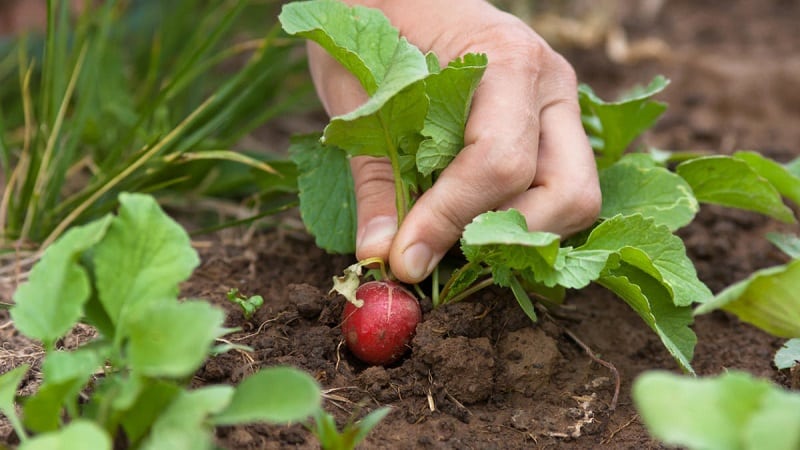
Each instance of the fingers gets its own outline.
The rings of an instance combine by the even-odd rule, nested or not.
[[[515,208],[525,216],[529,229],[554,232],[563,236],[571,235],[593,224],[598,215],[601,207],[601,198],[594,156],[579,119],[580,110],[577,104],[561,102],[545,108],[540,114],[542,129],[538,157],[538,167],[532,188],[515,197],[499,209]]]
[[[389,258],[389,251],[398,227],[395,200],[394,180],[391,165],[387,159],[362,156],[352,158],[351,163],[356,197],[358,226],[356,244],[356,257],[360,260],[372,257],[380,257],[386,262]]]
[[[464,227],[477,215],[497,207],[529,188],[533,183],[536,166],[536,152],[538,144],[538,114],[535,102],[519,101],[520,98],[534,98],[534,87],[530,72],[517,68],[490,66],[476,94],[465,134],[465,147],[435,182],[433,186],[420,197],[404,221],[392,245],[390,256],[390,265],[394,274],[404,282],[418,282],[429,274],[444,254],[460,237]]]

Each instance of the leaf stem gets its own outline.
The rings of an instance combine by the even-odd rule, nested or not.
[[[395,191],[398,227],[402,223],[408,211],[409,207],[408,193],[407,193],[403,182],[398,149],[389,133],[389,126],[384,119],[383,114],[378,114],[378,118],[381,124],[383,130],[387,148],[388,157],[390,161],[392,168]]]
[[[455,303],[462,300],[479,291],[494,284],[494,280],[492,276],[474,284],[468,288],[456,295],[451,298],[447,303]]]

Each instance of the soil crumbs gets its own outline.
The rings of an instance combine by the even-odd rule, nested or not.
[[[626,304],[609,292],[595,286],[569,294],[565,306],[531,325],[508,291],[492,288],[463,303],[427,310],[406,358],[390,367],[366,367],[347,354],[338,327],[343,299],[328,294],[331,276],[352,263],[352,257],[326,255],[305,232],[281,228],[250,236],[227,229],[206,242],[196,242],[203,263],[184,287],[185,296],[209,299],[227,311],[227,326],[243,328],[228,339],[252,347],[254,352],[233,351],[209,360],[196,375],[194,383],[235,383],[266,365],[289,364],[310,372],[324,387],[326,408],[343,424],[383,405],[393,406],[390,415],[368,436],[363,448],[502,449],[527,448],[663,448],[648,436],[633,407],[630,392],[631,383],[643,371],[657,369],[680,371],[656,336]],[[621,10],[625,45],[633,49],[638,41],[660,42],[659,51],[612,62],[613,53],[597,49],[564,48],[563,52],[576,67],[579,78],[607,99],[636,84],[646,83],[656,74],[664,74],[673,81],[661,98],[671,106],[656,128],[644,138],[648,144],[667,149],[703,149],[725,153],[740,149],[756,149],[783,162],[800,155],[800,58],[793,49],[800,48],[800,3],[788,1],[673,1],[664,3],[655,15]],[[701,278],[716,292],[758,269],[787,261],[763,236],[768,231],[791,229],[758,215],[704,206],[694,223],[680,231]],[[693,365],[700,375],[715,375],[727,369],[741,369],[789,387],[789,374],[775,370],[770,361],[782,342],[722,312],[698,317],[693,327],[699,338]],[[303,425],[222,427],[217,433],[220,446],[231,449],[318,448],[318,442]],[[41,349],[16,334],[6,312],[0,312],[0,374],[41,354]],[[230,288],[265,297],[265,304],[249,322],[224,296]],[[91,330],[78,328],[62,342],[66,348],[91,335]],[[12,435],[8,424],[0,421],[0,441]],[[35,386],[37,373],[34,369],[22,386]],[[621,383],[619,400],[614,405],[617,380]],[[10,286],[2,286],[4,301]],[[602,362],[613,364],[616,374]]]

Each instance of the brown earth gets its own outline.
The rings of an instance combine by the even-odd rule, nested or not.
[[[532,326],[507,291],[491,288],[462,303],[426,312],[407,357],[391,367],[366,367],[347,354],[337,325],[344,300],[327,295],[331,277],[353,262],[350,256],[330,256],[315,247],[311,238],[300,230],[295,215],[288,215],[279,228],[252,234],[230,229],[195,244],[204,262],[183,288],[186,296],[207,298],[227,309],[227,325],[245,329],[229,339],[253,347],[253,353],[232,352],[209,360],[196,376],[195,383],[237,383],[246,375],[267,365],[290,364],[306,370],[318,379],[326,391],[326,408],[341,422],[387,404],[394,409],[369,436],[363,448],[509,449],[518,448],[662,448],[647,434],[632,404],[629,387],[640,373],[653,369],[679,370],[656,336],[625,303],[598,286],[570,293],[563,309]],[[633,85],[646,83],[656,74],[665,74],[673,82],[661,97],[671,108],[643,142],[665,149],[700,149],[726,153],[740,149],[756,149],[783,162],[800,155],[800,42],[800,3],[789,1],[702,1],[672,0],[652,17],[638,11],[621,11],[624,36],[616,28],[600,34],[613,49],[563,47],[563,52],[577,69],[580,78],[607,99]],[[701,278],[715,293],[760,268],[782,263],[787,259],[764,239],[765,231],[798,229],[756,215],[717,207],[703,207],[695,222],[680,231]],[[782,342],[722,312],[699,317],[693,327],[699,338],[693,365],[700,375],[714,375],[728,369],[741,369],[789,387],[789,374],[775,370],[770,361]],[[256,426],[222,428],[218,432],[220,446],[233,449],[318,448],[317,440],[300,424],[286,427]],[[0,373],[40,354],[38,348],[16,335],[6,313],[0,311]],[[247,294],[261,294],[267,302],[249,322],[225,298],[225,292],[234,287]],[[591,357],[580,342],[618,371],[621,384],[619,402],[611,409],[616,382],[612,371]],[[65,343],[66,347],[91,330],[80,329]],[[0,421],[0,441],[11,433]]]

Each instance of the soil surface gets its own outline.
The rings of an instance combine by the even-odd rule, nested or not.
[[[632,381],[642,372],[653,369],[680,371],[657,337],[625,303],[599,286],[569,293],[564,307],[532,325],[505,289],[484,290],[471,300],[426,312],[406,358],[389,367],[368,367],[353,359],[344,347],[338,324],[344,299],[328,295],[332,276],[353,262],[352,256],[327,256],[301,228],[294,214],[288,214],[279,228],[251,233],[231,229],[195,242],[203,263],[183,289],[185,296],[207,298],[227,310],[227,326],[244,328],[229,339],[253,347],[253,353],[231,352],[209,360],[197,374],[194,383],[238,383],[244,376],[268,365],[290,364],[310,372],[326,390],[326,408],[342,423],[386,404],[394,408],[369,436],[363,448],[502,449],[527,448],[662,448],[646,432],[629,398]],[[800,155],[800,33],[800,3],[791,1],[704,1],[672,0],[654,14],[643,8],[619,11],[621,28],[608,27],[601,43],[582,48],[566,42],[560,50],[576,67],[580,80],[588,83],[607,99],[637,84],[646,84],[655,74],[665,74],[673,83],[660,98],[670,104],[667,114],[642,140],[659,148],[703,150],[726,153],[740,149],[756,149],[783,162]],[[679,231],[702,279],[715,293],[759,268],[784,263],[787,259],[763,238],[766,231],[795,229],[754,214],[704,206],[694,223]],[[693,327],[699,338],[693,365],[700,375],[715,375],[727,369],[741,369],[789,387],[789,374],[775,369],[770,361],[782,342],[722,312],[698,317]],[[259,425],[218,429],[219,445],[229,449],[318,448],[317,440],[300,424],[282,427]],[[16,334],[5,312],[0,312],[0,373],[42,354],[40,349]],[[261,294],[267,302],[249,322],[225,299],[225,292],[234,287],[246,294]],[[590,355],[581,344],[619,372],[619,399],[612,411],[616,379],[613,372]],[[92,331],[81,327],[63,343],[67,348]],[[6,423],[0,421],[0,443],[11,434]],[[35,386],[34,370],[25,385]],[[9,290],[3,288],[2,300],[8,300]]]

